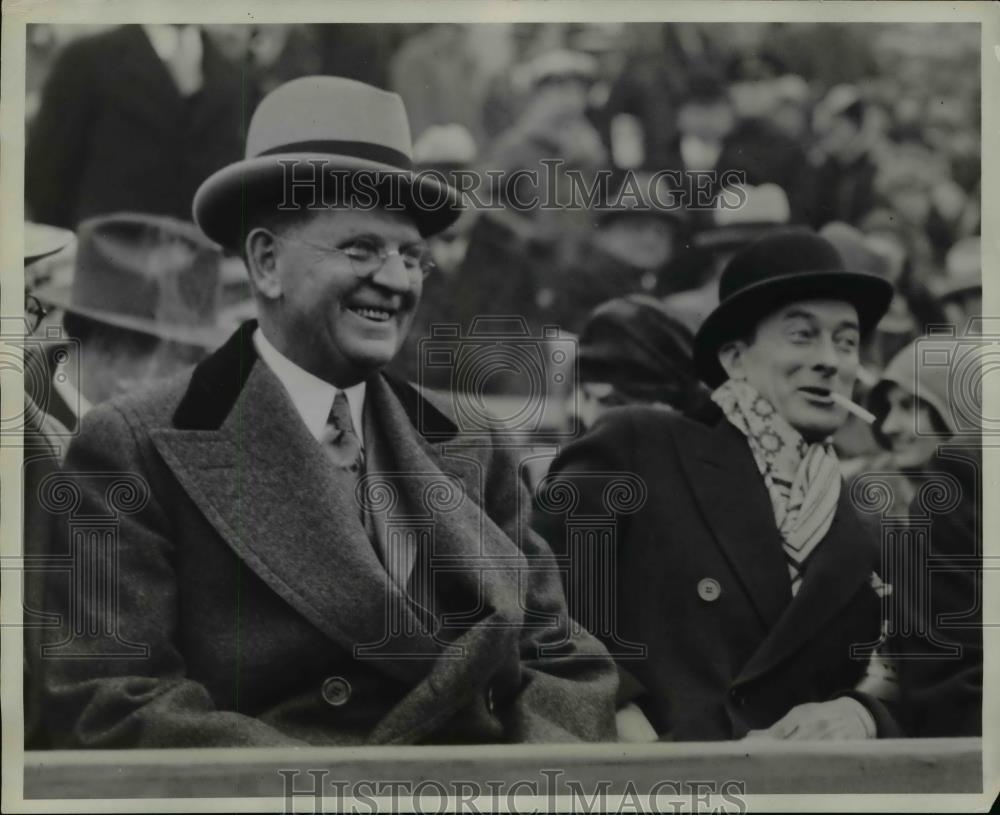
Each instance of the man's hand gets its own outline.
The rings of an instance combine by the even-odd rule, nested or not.
[[[876,738],[877,730],[873,717],[864,705],[851,697],[841,697],[831,701],[820,703],[808,703],[796,706],[769,728],[762,730],[751,730],[745,738],[785,739],[790,740],[839,740]]]

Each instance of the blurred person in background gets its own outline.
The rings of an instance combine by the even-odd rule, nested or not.
[[[808,151],[813,144],[811,93],[809,86],[803,78],[794,74],[785,74],[772,81],[773,101],[773,108],[770,114],[771,120],[778,129]]]
[[[391,59],[389,71],[390,88],[401,96],[406,104],[412,136],[416,140],[432,125],[460,124],[474,133],[478,131],[485,90],[485,79],[479,69],[479,64],[469,46],[467,26],[454,23],[435,23],[427,26],[404,42]]]
[[[966,333],[972,321],[982,316],[982,288],[981,239],[977,237],[969,237],[960,241],[953,246],[946,257],[944,275],[937,278],[932,282],[932,289],[942,309],[947,322],[954,326],[957,336]]]
[[[678,256],[678,265],[668,267],[659,290],[668,309],[693,332],[697,331],[705,319],[718,306],[718,286],[722,273],[729,261],[739,250],[770,231],[788,225],[791,214],[787,196],[782,188],[773,183],[724,190],[719,196],[709,223],[694,234],[683,256]]]
[[[424,366],[420,351],[421,341],[431,336],[434,325],[461,322],[464,317],[472,318],[464,309],[456,293],[465,290],[460,281],[471,235],[479,214],[468,206],[443,230],[427,238],[427,245],[433,261],[433,270],[424,280],[422,297],[410,330],[398,354],[388,368],[403,378],[421,385],[446,390],[451,387],[451,373],[446,366]],[[440,173],[454,188],[455,173],[471,168],[477,160],[477,147],[470,132],[462,125],[453,123],[448,125],[431,125],[414,144],[414,168],[418,171]]]
[[[38,361],[48,369],[47,381],[38,385],[47,389],[49,411],[72,432],[92,406],[194,364],[225,339],[234,324],[219,307],[221,251],[190,224],[162,216],[116,214],[89,219],[80,225],[74,275],[70,283],[58,281],[39,288],[34,294],[46,307],[60,309],[66,334],[72,341],[61,350],[72,358],[58,365],[53,355],[60,353],[59,347],[47,347],[48,359]]]
[[[46,747],[40,677],[42,655],[40,638],[44,604],[44,569],[32,567],[31,559],[50,553],[49,542],[52,532],[52,517],[38,499],[41,486],[46,479],[58,472],[70,431],[47,412],[48,392],[29,394],[29,385],[32,379],[32,358],[26,341],[24,367],[25,381],[23,432],[22,492],[23,496],[23,554],[28,561],[24,570],[23,620],[24,626],[24,749],[40,749]],[[33,287],[28,284],[30,267],[43,259],[62,252],[75,239],[71,231],[29,222],[24,226],[24,262],[26,277],[25,306],[25,340],[28,341],[41,324],[46,311],[31,291]]]
[[[481,130],[485,142],[490,142],[514,124],[526,105],[531,91],[531,65],[533,60],[542,53],[560,48],[561,34],[558,24],[532,23],[512,23],[506,34],[507,55],[505,67],[487,80],[481,116]]]
[[[87,217],[119,211],[147,212],[187,219],[190,215],[190,201],[200,180],[241,153],[244,109],[254,104],[255,89],[245,87],[240,72],[198,25],[126,25],[70,42],[57,57],[43,88],[39,109],[27,137],[25,168],[25,194],[28,211],[35,220],[72,229]]]
[[[709,68],[692,73],[686,95],[679,105],[677,119],[679,133],[678,150],[684,171],[714,171],[717,175],[710,189],[716,195],[725,181],[722,175],[728,171],[741,171],[747,185],[775,184],[781,187],[787,197],[793,223],[803,220],[813,192],[806,152],[796,141],[788,137],[766,118],[739,115],[729,89],[719,74]],[[704,206],[697,196],[691,196],[695,206]]]
[[[591,313],[580,331],[578,348],[579,382],[570,406],[578,418],[577,425],[581,434],[590,429],[603,414],[615,407],[632,404],[652,405],[684,413],[699,409],[707,397],[707,391],[698,379],[693,362],[693,335],[659,300],[643,294],[632,294],[602,303]]]
[[[545,52],[531,63],[532,90],[529,102],[517,122],[490,145],[478,162],[480,171],[490,188],[481,190],[502,206],[485,210],[472,229],[463,268],[453,296],[466,324],[479,314],[504,314],[521,316],[537,327],[552,303],[553,282],[573,248],[592,228],[591,213],[583,206],[557,206],[564,199],[569,203],[567,169],[577,170],[588,188],[594,184],[597,171],[605,167],[608,159],[599,135],[586,116],[588,91],[596,70],[593,58],[584,54],[560,50]],[[553,186],[560,198],[554,207],[543,208]],[[555,169],[542,164],[543,159],[563,162]],[[551,172],[554,184],[548,185]]]
[[[651,294],[685,237],[686,220],[680,207],[667,208],[671,203],[671,190],[662,175],[659,179],[647,173],[627,173],[594,215],[594,230],[579,243],[571,259],[552,281],[552,291],[544,293],[547,301],[550,296],[553,304],[547,314],[565,330],[577,334],[591,311],[601,303],[616,297],[637,293]]]
[[[810,206],[809,220],[816,229],[832,220],[855,224],[875,206],[875,179],[877,168],[872,152],[874,143],[873,129],[867,120],[867,105],[858,89],[852,85],[838,85],[829,91],[816,108],[812,128],[818,139],[811,158],[816,168],[814,183],[814,199]]]
[[[914,259],[916,254],[914,233],[905,226],[893,211],[880,208],[869,213],[858,226],[864,237],[865,245],[885,259],[884,270],[888,280],[893,284],[896,293],[886,316],[880,324],[878,342],[871,347],[870,361],[878,368],[882,368],[908,342],[925,332],[927,325],[944,322],[944,312],[932,294]]]

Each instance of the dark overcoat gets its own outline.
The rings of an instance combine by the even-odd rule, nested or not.
[[[111,595],[78,576],[74,591],[58,573],[49,582],[50,607],[61,613],[66,625],[50,637],[45,682],[51,737],[56,747],[148,747],[457,742],[613,740],[616,672],[604,648],[586,632],[571,634],[562,588],[545,543],[529,529],[530,500],[509,453],[498,444],[465,443],[450,419],[410,386],[375,375],[367,382],[365,442],[375,451],[388,481],[369,503],[374,522],[410,525],[433,540],[420,556],[434,558],[433,626],[419,626],[420,613],[390,578],[362,524],[354,486],[310,434],[278,379],[256,356],[249,322],[198,367],[154,388],[97,407],[88,413],[66,459],[65,488],[49,499],[63,521],[53,548],[72,549],[76,573],[110,574]],[[103,538],[92,531],[111,525],[112,533]]]
[[[880,566],[879,533],[853,509],[843,488],[833,524],[813,556],[795,599],[769,497],[744,436],[713,406],[698,420],[648,407],[627,407],[605,414],[590,433],[564,450],[554,463],[536,498],[536,527],[549,540],[555,554],[570,560],[568,591],[571,613],[600,635],[620,663],[623,699],[635,699],[663,739],[704,740],[740,738],[750,730],[768,727],[799,703],[824,701],[848,692],[873,711],[881,736],[897,732],[894,717],[878,700],[852,691],[866,670],[867,654],[880,637],[882,607],[870,577]]]

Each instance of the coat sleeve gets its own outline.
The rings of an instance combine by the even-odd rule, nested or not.
[[[526,617],[555,620],[555,624],[523,626],[520,637],[522,680],[519,693],[510,706],[506,724],[508,740],[520,742],[614,741],[616,737],[614,712],[617,677],[613,662],[602,644],[570,619],[556,561],[546,541],[530,528],[530,494],[515,462],[507,454],[497,453],[486,493],[489,514],[514,541],[518,541],[528,562],[522,600]]]
[[[241,746],[275,746],[299,743],[251,716],[216,709],[207,688],[187,675],[184,659],[179,649],[178,588],[173,566],[174,534],[149,464],[151,445],[144,447],[123,413],[113,406],[103,404],[85,417],[80,435],[70,447],[54,500],[62,503],[51,551],[72,554],[70,574],[55,572],[47,582],[47,610],[57,612],[63,623],[46,637],[50,650],[43,661],[47,724],[53,748],[135,748]],[[78,590],[88,576],[111,575],[105,586],[89,591]],[[87,532],[97,519],[117,532],[102,539]]]
[[[612,588],[622,591],[622,586],[611,587],[596,581],[608,571],[600,549],[583,545],[571,539],[570,531],[576,519],[604,516],[602,525],[611,524],[616,545],[614,557],[619,555],[617,547],[628,536],[628,512],[607,514],[609,502],[628,501],[637,488],[633,465],[628,451],[635,449],[635,408],[610,411],[583,437],[566,447],[556,459],[536,491],[533,506],[532,526],[557,554],[563,556],[568,565],[561,573],[570,603],[570,614],[576,616],[580,625],[594,631],[598,621],[612,622],[604,626],[613,637],[618,628],[614,623],[619,609],[612,607]],[[619,679],[616,704],[620,708],[646,695],[646,689],[625,664],[619,661],[616,666]]]

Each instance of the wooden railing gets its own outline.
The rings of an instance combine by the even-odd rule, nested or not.
[[[599,779],[611,785],[607,792],[621,794],[629,782],[643,795],[656,785],[707,782],[717,789],[737,781],[746,795],[793,793],[975,793],[983,791],[980,739],[922,739],[863,742],[761,742],[661,743],[645,745],[539,745],[324,748],[285,748],[35,752],[24,754],[24,798],[31,799],[213,797],[221,798],[286,797],[291,782],[297,794],[309,794],[317,781],[326,787],[333,781],[350,785],[363,781],[377,786],[380,782],[437,783],[451,791],[456,780],[507,787],[517,781],[533,782],[544,792],[548,778],[565,794],[574,782],[589,791]]]

